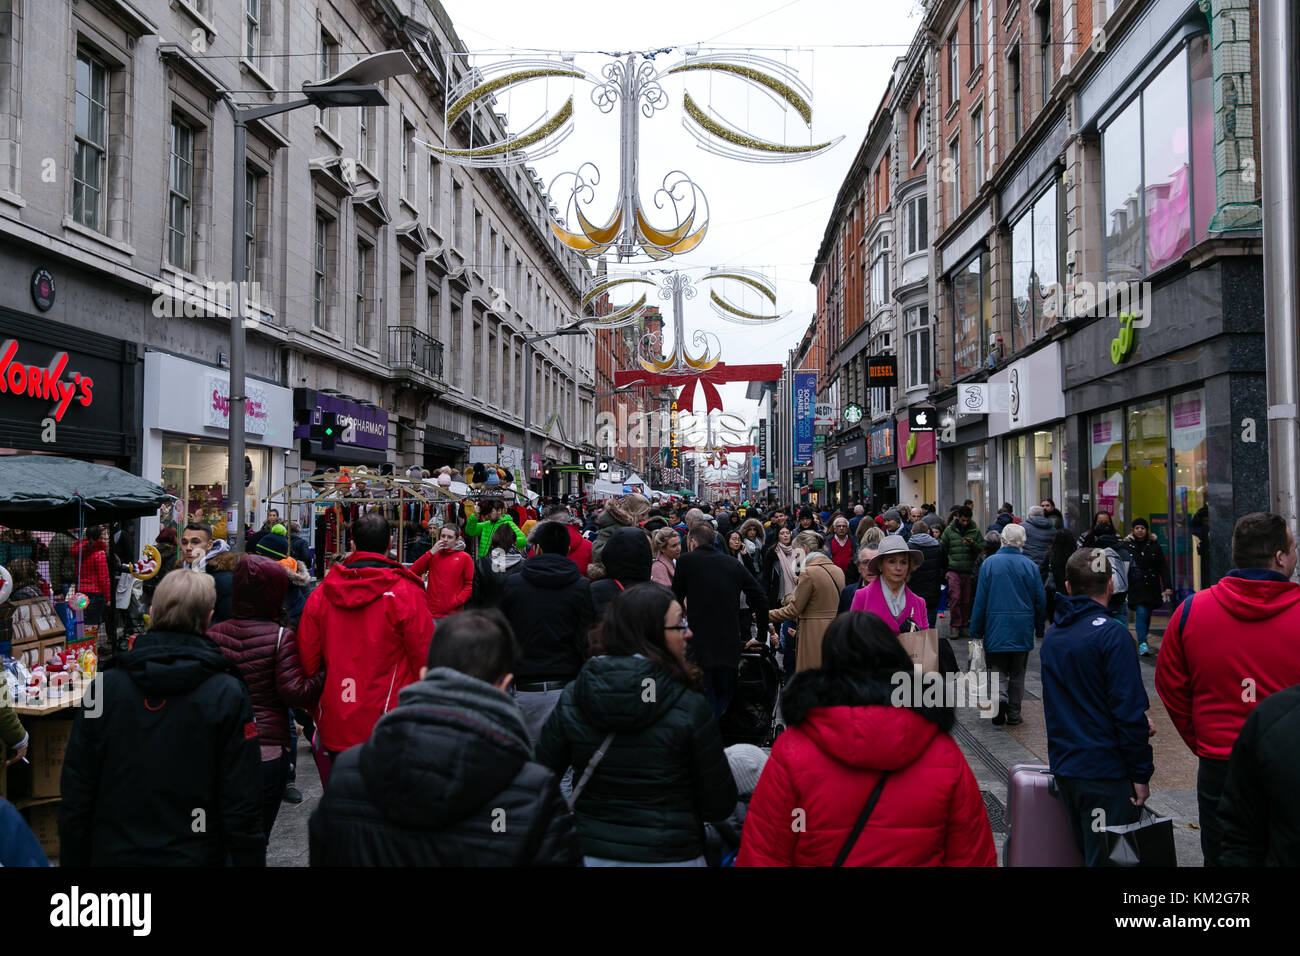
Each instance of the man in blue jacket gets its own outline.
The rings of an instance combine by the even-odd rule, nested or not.
[[[1057,604],[1054,625],[1046,634],[1041,651],[1043,700],[1048,738],[1049,762],[1068,812],[1076,841],[1088,867],[1104,864],[1106,850],[1100,827],[1135,823],[1149,794],[1149,782],[1154,770],[1149,735],[1155,732],[1146,715],[1149,704],[1133,642],[1126,628],[1106,612],[1112,589],[1109,565],[1094,571],[1092,550],[1077,550],[1066,564],[1066,587],[1069,597]]]
[[[970,637],[983,640],[989,672],[1007,676],[1004,684],[999,676],[999,708],[992,720],[994,724],[1018,725],[1022,723],[1021,708],[1029,654],[1034,648],[1035,638],[1043,633],[1046,621],[1046,597],[1038,569],[1022,552],[1027,535],[1020,525],[1008,524],[1001,533],[1002,547],[986,559],[980,567],[970,622]]]

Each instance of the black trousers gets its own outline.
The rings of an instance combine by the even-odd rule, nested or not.
[[[1218,867],[1221,848],[1222,832],[1217,811],[1219,801],[1223,793],[1229,765],[1229,761],[1200,757],[1197,776],[1197,794],[1201,842],[1205,867]]]
[[[1138,822],[1141,810],[1129,801],[1135,794],[1132,782],[1128,780],[1058,778],[1056,782],[1067,812],[1077,845],[1088,867],[1107,865],[1106,848],[1101,827],[1123,825]]]

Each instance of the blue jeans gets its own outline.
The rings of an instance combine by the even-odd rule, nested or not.
[[[1139,604],[1134,608],[1136,617],[1136,631],[1139,644],[1147,643],[1150,619],[1152,612],[1151,608],[1143,604]]]
[[[1128,612],[1127,599],[1126,595],[1119,595],[1112,598],[1108,608],[1108,612],[1113,618],[1126,627],[1128,622]]]

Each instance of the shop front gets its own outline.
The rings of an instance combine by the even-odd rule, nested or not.
[[[39,453],[93,461],[137,473],[141,463],[139,450],[140,384],[137,345],[6,309],[0,309],[0,454]]]
[[[897,503],[912,508],[928,503],[936,505],[936,438],[934,432],[910,433],[908,419],[902,418],[897,422],[896,441],[896,454],[899,465],[899,477]]]
[[[946,514],[948,509],[967,500],[971,501],[973,520],[982,528],[991,523],[990,502],[991,474],[995,464],[988,446],[988,416],[983,414],[959,414],[956,405],[946,407],[940,417],[942,430],[952,429],[953,442],[945,444],[936,432],[937,496],[941,499],[935,503],[938,510]]]
[[[158,352],[146,352],[144,364],[144,421],[143,476],[158,482],[179,500],[161,516],[161,524],[181,526],[192,519],[212,525],[215,537],[229,537],[234,531],[228,524],[235,506],[228,485],[229,371]],[[286,484],[286,460],[293,447],[293,396],[291,390],[246,378],[245,438],[245,488],[237,492],[245,495],[246,520],[255,528],[266,518],[269,494]],[[160,528],[160,519],[142,519],[141,541],[152,541]]]
[[[1067,468],[1064,416],[1065,398],[1061,386],[1061,347],[1059,341],[1053,343],[1017,361],[990,377],[990,386],[1005,390],[1007,398],[1006,410],[990,412],[988,420],[990,437],[998,444],[1001,468],[998,502],[1012,503],[1014,515],[1024,517],[1030,507],[1050,498],[1060,506]]]
[[[393,459],[390,447],[391,426],[389,413],[384,409],[329,392],[300,387],[293,390],[294,438],[300,443],[303,477],[309,475],[316,469],[332,470],[347,466],[364,466],[377,472],[385,470]],[[324,413],[333,413],[338,430],[333,449],[322,447],[322,439],[312,437],[312,426],[321,426]]]
[[[456,433],[442,428],[425,424],[423,428],[424,434],[424,444],[423,467],[433,475],[440,467],[448,466],[462,471],[468,458],[469,441]]]
[[[851,504],[871,492],[866,488],[867,442],[867,437],[857,437],[839,446],[836,452],[836,460],[840,475],[842,490],[842,498]]]
[[[871,479],[870,492],[872,499],[872,506],[877,509],[883,506],[897,503],[898,483],[895,454],[895,427],[891,422],[875,426],[870,430],[867,440],[867,450],[869,470]]]
[[[1077,498],[1080,510],[1067,516],[1073,526],[1085,527],[1098,511],[1109,511],[1116,527],[1127,534],[1135,517],[1145,517],[1165,552],[1179,597],[1213,583],[1231,569],[1231,536],[1236,519],[1249,512],[1269,510],[1268,457],[1263,445],[1266,435],[1261,272],[1258,258],[1236,257],[1220,260],[1154,289],[1141,327],[1134,329],[1126,351],[1111,346],[1117,335],[1116,320],[1097,320],[1063,342],[1067,459],[1080,465],[1065,472],[1066,501]]]

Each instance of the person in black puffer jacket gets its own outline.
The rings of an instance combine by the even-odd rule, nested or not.
[[[512,679],[517,649],[508,624],[498,610],[468,610],[447,618],[439,627],[421,679],[402,689],[397,707],[379,720],[369,741],[342,754],[334,764],[324,796],[309,822],[311,866],[500,866],[579,865],[581,860],[573,818],[559,790],[557,775],[535,762],[520,710],[505,691]]]
[[[649,537],[639,526],[617,529],[608,540],[602,553],[602,564],[605,576],[591,583],[591,598],[596,621],[601,619],[607,606],[616,593],[635,584],[650,581],[653,558]]]
[[[931,527],[921,519],[912,525],[912,533],[908,543],[910,548],[922,552],[923,560],[907,580],[907,588],[922,598],[926,605],[927,617],[931,627],[937,627],[937,615],[945,572],[943,568],[940,544],[929,532]]]
[[[280,625],[283,603],[290,581],[286,568],[274,561],[259,555],[245,555],[233,571],[232,618],[209,628],[208,635],[237,667],[250,692],[261,751],[263,788],[261,821],[268,842],[289,776],[290,747],[289,707],[315,709],[324,681],[324,667],[309,679],[302,670],[294,630]]]
[[[526,561],[521,571],[506,578],[501,607],[521,647],[514,688],[518,704],[523,711],[529,739],[536,741],[543,725],[558,701],[565,684],[576,678],[586,656],[588,633],[594,620],[590,585],[567,555],[570,543],[565,525],[551,520],[534,527],[531,540],[539,552]]]
[[[543,729],[537,760],[559,774],[572,765],[578,784],[592,771],[575,804],[580,842],[587,866],[705,866],[702,823],[727,820],[736,806],[737,788],[724,753],[719,729],[706,698],[698,690],[698,672],[686,663],[686,643],[691,633],[683,622],[681,606],[666,587],[646,582],[619,593],[610,604],[595,643],[598,655],[587,662],[577,680],[568,686]],[[591,760],[603,742],[607,745],[603,759],[592,767]]]
[[[209,575],[178,572],[169,575],[156,590],[151,616],[153,627],[104,675],[100,694],[75,715],[62,771],[59,833],[61,866],[262,866],[265,861],[265,841],[261,823],[259,745],[250,697],[237,668],[204,633],[215,602],[215,587]]]
[[[1294,757],[1300,750],[1300,684],[1269,695],[1250,713],[1232,749],[1218,814],[1223,831],[1220,865],[1229,867],[1300,866],[1300,806],[1294,796],[1300,789],[1300,763]]]

